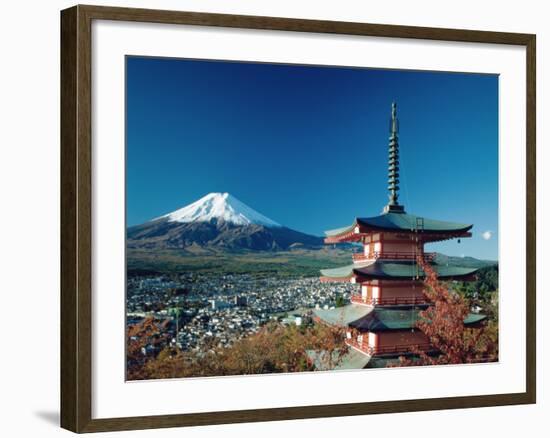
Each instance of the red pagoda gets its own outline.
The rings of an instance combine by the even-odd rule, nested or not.
[[[423,293],[424,272],[417,261],[419,256],[436,271],[439,279],[465,281],[473,280],[476,269],[438,264],[435,253],[424,252],[424,245],[433,242],[470,237],[473,225],[435,220],[407,213],[403,205],[398,203],[399,177],[399,155],[397,106],[393,102],[390,121],[388,183],[389,202],[384,208],[382,214],[372,217],[358,217],[348,226],[326,232],[325,244],[334,244],[346,242],[362,244],[362,252],[353,254],[353,264],[333,269],[321,270],[321,282],[349,282],[358,285],[357,291],[351,297],[351,304],[331,309],[315,309],[314,314],[316,319],[331,325],[346,327],[346,342],[351,348],[353,366],[341,366],[340,368],[365,367],[372,357],[389,358],[411,353],[413,349],[431,350],[429,338],[416,327],[419,312],[431,304]],[[465,319],[465,324],[474,324],[484,319],[485,315],[471,314]]]

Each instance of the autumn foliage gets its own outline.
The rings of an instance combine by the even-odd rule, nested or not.
[[[344,341],[344,334],[340,329],[319,325],[306,327],[286,326],[274,322],[263,327],[255,334],[237,341],[230,347],[221,347],[212,345],[199,351],[183,351],[176,347],[166,347],[157,357],[141,362],[134,362],[135,366],[128,365],[128,378],[133,380],[187,377],[257,374],[306,371],[311,371],[315,368],[332,369],[348,351]],[[130,347],[128,352],[136,350]],[[312,360],[312,351],[316,360]]]
[[[129,326],[127,330],[127,349],[126,353],[127,359],[127,379],[132,380],[138,378],[141,369],[147,361],[147,356],[143,354],[143,350],[147,345],[158,346],[159,349],[168,342],[168,336],[166,333],[167,320],[161,322],[155,321],[154,317],[147,317],[138,324]]]
[[[415,359],[401,357],[398,366],[413,365],[431,365],[488,362],[498,360],[498,330],[497,323],[493,321],[483,324],[479,327],[470,328],[465,326],[464,321],[470,310],[469,302],[461,295],[450,290],[446,284],[439,281],[435,270],[419,256],[417,261],[425,273],[424,287],[424,294],[434,304],[419,313],[419,319],[416,325],[429,339],[434,349],[439,354],[431,355],[424,351],[414,350]]]

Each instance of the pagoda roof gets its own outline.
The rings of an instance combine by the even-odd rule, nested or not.
[[[474,224],[468,224],[436,220],[410,214],[403,212],[388,212],[377,216],[371,217],[359,217],[349,226],[326,231],[325,234],[328,238],[353,233],[358,225],[363,232],[379,231],[414,232],[442,233],[459,233],[466,232],[472,228]]]
[[[335,280],[355,277],[359,277],[367,279],[408,279],[418,277],[423,278],[425,274],[421,267],[414,261],[394,261],[388,262],[379,259],[370,264],[361,266],[362,265],[352,264],[336,268],[321,270],[321,275],[326,278]],[[441,279],[448,279],[464,277],[472,274],[476,272],[479,268],[470,268],[455,266],[433,264],[430,265]]]
[[[342,327],[346,327],[351,323],[364,317],[374,309],[368,306],[351,304],[331,309],[315,309],[312,313],[327,324]]]
[[[414,308],[375,308],[375,310],[364,317],[349,324],[352,327],[362,331],[380,332],[382,331],[411,329],[415,327],[418,320],[421,318],[419,314],[422,309]],[[486,319],[486,315],[469,313],[464,321],[464,325],[469,325],[474,324]]]
[[[420,317],[419,312],[423,310],[416,307],[382,308],[376,308],[354,304],[350,304],[345,306],[337,308],[325,310],[318,309],[314,311],[315,315],[326,323],[332,325],[343,327],[349,326],[361,331],[381,332],[383,331],[411,329],[415,327],[417,322]],[[486,315],[470,313],[464,320],[464,324],[469,325],[477,323],[486,319]],[[356,315],[361,315],[354,319]]]
[[[365,368],[372,357],[364,352],[360,352],[350,347],[347,352],[343,356],[339,357],[340,351],[333,351],[332,358],[333,362],[337,364],[331,370],[339,370],[360,369]],[[326,351],[321,351],[307,350],[306,353],[309,359],[310,359],[317,370],[328,370],[326,363],[327,363],[327,355],[330,353]]]

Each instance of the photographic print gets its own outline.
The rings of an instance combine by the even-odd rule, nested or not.
[[[498,75],[485,74],[127,56],[126,69],[126,380],[181,378],[488,363],[498,361],[499,158],[498,153]]]

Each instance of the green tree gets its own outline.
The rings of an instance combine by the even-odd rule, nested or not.
[[[335,307],[343,307],[346,303],[344,298],[343,295],[339,294],[336,296],[335,303]]]

